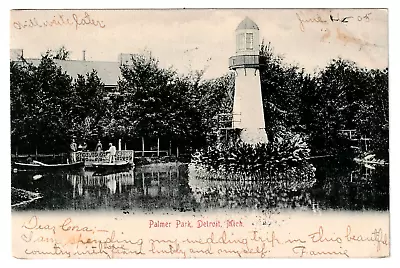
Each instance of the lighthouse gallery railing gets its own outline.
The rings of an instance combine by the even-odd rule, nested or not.
[[[229,68],[233,70],[237,68],[257,68],[261,65],[263,65],[265,61],[265,57],[257,55],[236,55],[238,56],[233,56],[229,58]]]

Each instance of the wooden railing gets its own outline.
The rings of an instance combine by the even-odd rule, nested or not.
[[[176,148],[176,152],[173,153],[169,150],[146,150],[142,151],[130,150],[121,150],[116,152],[115,161],[127,161],[130,163],[134,163],[134,159],[139,157],[164,157],[173,155],[179,157],[179,150],[180,149]],[[85,161],[85,166],[91,166],[91,164],[101,162],[106,163],[104,162],[109,162],[109,153],[105,151],[100,152],[92,151],[85,151],[81,152],[74,152],[76,161]]]
[[[103,152],[90,151],[87,151],[83,152],[78,152],[74,153],[76,157],[76,161],[85,161],[85,163],[102,162],[107,162],[109,161],[108,152],[102,151]],[[134,161],[134,153],[136,153],[132,150],[121,150],[116,152],[116,155],[115,160],[118,161],[128,161],[129,163],[133,163]]]
[[[134,151],[134,153],[136,157],[145,156],[168,156],[170,154],[169,150],[147,150],[143,151]]]

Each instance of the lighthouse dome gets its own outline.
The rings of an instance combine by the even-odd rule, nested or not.
[[[259,28],[255,22],[253,21],[248,17],[246,17],[238,26],[236,29],[236,31],[241,30],[251,29],[255,30],[259,30]]]

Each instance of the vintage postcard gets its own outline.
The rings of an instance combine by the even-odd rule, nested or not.
[[[19,259],[135,258],[323,258],[389,257],[390,252],[389,199],[389,148],[388,11],[383,9],[197,9],[148,10],[12,10],[10,25],[10,66],[12,255]]]

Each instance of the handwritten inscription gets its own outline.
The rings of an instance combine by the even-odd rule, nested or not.
[[[305,30],[305,24],[310,23],[319,23],[326,24],[329,22],[325,19],[321,19],[323,18],[321,16],[317,14],[314,16],[309,17],[305,18],[304,18],[298,13],[296,13],[297,18],[299,22],[300,29],[303,33]]]
[[[308,15],[296,12],[296,16],[299,23],[299,27],[302,32],[306,30],[305,26],[307,25],[305,24],[322,24],[327,25],[330,23],[337,23],[346,24],[352,21],[353,20],[357,22],[370,22],[371,18],[370,17],[372,13],[371,12],[366,14],[354,17],[355,16],[341,16],[340,14],[332,15],[334,14],[329,14],[329,16],[325,15],[321,15],[317,13],[316,14]]]
[[[331,13],[330,16],[329,15],[331,21],[334,22],[348,23],[349,21],[353,19],[358,21],[361,22],[361,21],[368,22],[370,21],[370,15],[372,14],[371,12],[364,15],[355,17],[351,16],[348,16],[340,17],[338,13],[337,16],[333,16]]]
[[[371,21],[371,17],[372,13],[370,12],[365,14],[356,16],[344,16],[340,14],[331,14],[323,16],[319,14],[308,15],[308,16],[301,13],[296,13],[296,16],[299,23],[299,27],[302,32],[306,32],[306,25],[311,24],[319,26],[320,25],[322,26],[321,30],[321,35],[320,42],[326,43],[330,43],[334,40],[336,40],[343,44],[344,46],[352,44],[358,47],[359,51],[366,47],[378,47],[378,45],[370,42],[351,33],[346,27],[350,23],[361,23],[368,23]]]
[[[53,232],[54,235],[55,233],[55,226],[45,225],[43,225],[39,224],[38,219],[36,216],[32,216],[29,221],[23,224],[22,228],[24,228],[30,230],[48,230]]]
[[[83,16],[78,14],[73,13],[71,17],[60,14],[53,16],[53,18],[49,20],[41,20],[34,17],[24,21],[13,21],[13,27],[18,30],[22,30],[30,28],[43,28],[69,26],[75,26],[76,31],[77,30],[84,26],[92,26],[101,28],[105,28],[106,26],[102,20],[95,19],[86,11]]]
[[[42,224],[37,216],[33,216],[22,225],[23,233],[20,238],[27,246],[23,252],[28,256],[37,255],[42,256],[46,255],[50,256],[67,257],[69,258],[74,257],[94,255],[103,255],[109,258],[113,258],[117,255],[144,255],[143,248],[143,239],[134,239],[134,240],[123,238],[121,233],[121,239],[114,230],[110,231],[109,230],[99,229],[94,226],[87,226],[76,224],[69,218],[65,219],[61,224],[57,225]]]
[[[215,220],[209,221],[204,219],[196,220],[179,220],[171,221],[149,220],[148,225],[149,230],[158,230],[162,228],[202,228],[202,233],[188,232],[193,235],[181,235],[177,232],[163,232],[162,237],[151,232],[144,239],[141,235],[140,229],[128,235],[121,231],[99,228],[95,226],[87,226],[68,218],[55,225],[44,222],[37,216],[33,216],[25,221],[22,226],[22,233],[18,242],[26,257],[34,256],[39,257],[75,258],[96,257],[114,258],[142,256],[147,257],[155,256],[164,257],[190,258],[195,257],[257,257],[264,258],[274,256],[278,252],[287,257],[352,257],[352,249],[359,247],[368,247],[369,252],[375,251],[380,252],[389,246],[388,235],[380,228],[376,228],[368,232],[360,232],[350,225],[335,233],[321,225],[315,231],[301,235],[293,235],[269,227],[262,230],[247,230],[235,232],[247,225],[241,220],[232,219],[224,221]],[[196,227],[205,223],[208,227]]]

